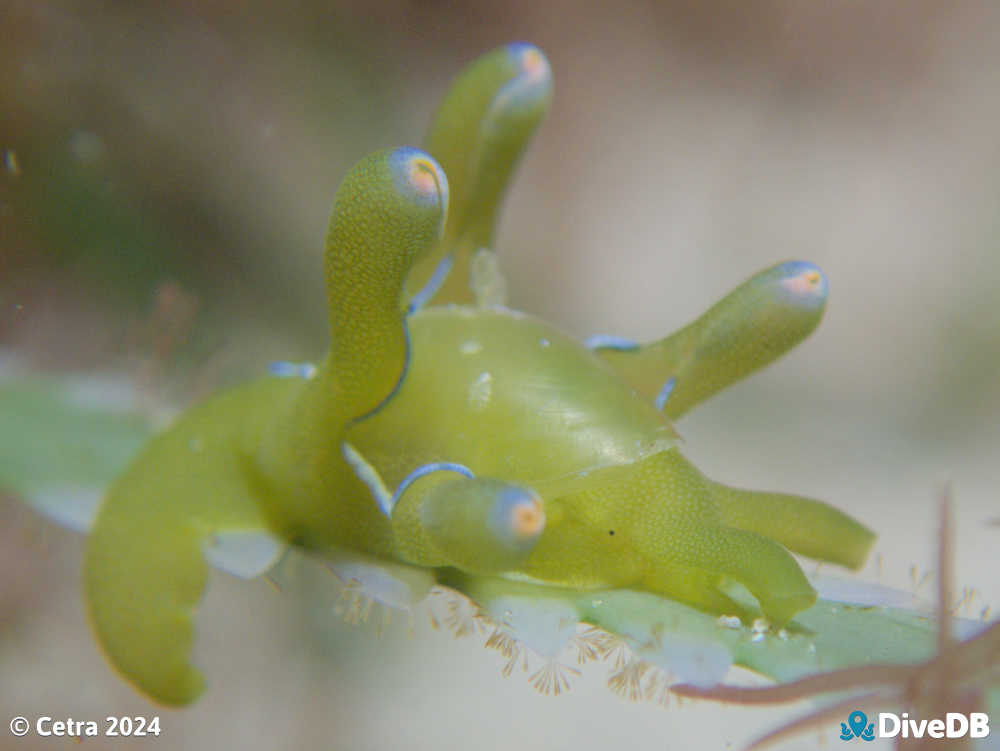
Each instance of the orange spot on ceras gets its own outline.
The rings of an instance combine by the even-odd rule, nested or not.
[[[548,74],[548,65],[544,56],[536,49],[528,49],[522,54],[521,67],[523,72],[532,78],[540,78]]]
[[[430,195],[437,194],[440,190],[438,183],[436,167],[425,158],[416,157],[413,158],[410,166],[409,177],[410,182],[416,190],[425,195]]]
[[[800,274],[794,277],[783,280],[782,285],[795,294],[804,295],[809,295],[819,286],[822,280],[822,276],[818,271],[812,270]]]
[[[532,497],[531,499],[516,506],[513,512],[512,524],[514,532],[518,537],[527,538],[538,536],[544,527],[546,518],[542,501],[537,497]]]

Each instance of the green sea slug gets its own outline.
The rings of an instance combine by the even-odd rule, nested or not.
[[[258,573],[287,545],[385,575],[384,600],[419,598],[437,581],[476,597],[562,603],[573,624],[592,617],[571,603],[578,593],[628,591],[624,604],[646,592],[718,615],[747,615],[748,604],[733,596],[734,586],[750,593],[769,622],[778,627],[814,604],[817,595],[790,552],[855,568],[863,563],[875,537],[866,527],[824,503],[796,496],[734,489],[707,479],[680,453],[671,419],[794,347],[817,326],[826,304],[827,282],[817,266],[799,261],[780,263],[751,277],[692,323],[658,342],[643,346],[607,335],[580,342],[544,321],[499,305],[492,247],[497,210],[513,168],[549,105],[552,77],[542,52],[527,44],[511,44],[483,56],[457,78],[436,116],[423,150],[403,147],[369,155],[349,171],[335,195],[324,256],[330,327],[330,350],[317,366],[277,363],[272,374],[194,406],[148,444],[108,491],[94,522],[86,553],[83,585],[96,636],[113,665],[134,685],[160,703],[184,705],[202,693],[203,677],[190,663],[194,612],[206,585],[206,559],[242,574]]]

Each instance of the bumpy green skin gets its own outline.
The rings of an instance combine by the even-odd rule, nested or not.
[[[448,224],[437,249],[416,265],[407,284],[410,297],[425,283],[443,256],[452,253],[454,266],[438,299],[464,303],[472,302],[474,298],[469,282],[471,255],[480,248],[490,249],[498,212],[505,188],[522,153],[547,111],[551,100],[551,75],[547,61],[538,48],[525,44],[511,44],[492,51],[472,63],[457,77],[438,109],[423,147],[434,156],[448,176],[451,186]]]
[[[325,258],[331,329],[331,352],[312,378],[265,378],[192,409],[149,445],[110,490],[96,521],[85,562],[85,592],[95,632],[113,664],[140,689],[159,702],[184,705],[202,692],[202,676],[189,664],[193,614],[206,582],[203,548],[220,532],[265,532],[319,553],[345,549],[446,573],[449,582],[502,581],[583,591],[622,588],[652,592],[717,613],[743,612],[725,593],[734,581],[746,587],[772,622],[782,624],[813,603],[816,595],[788,550],[855,568],[862,563],[875,537],[867,528],[823,503],[793,496],[731,489],[707,479],[678,452],[669,418],[783,354],[812,330],[822,315],[827,290],[822,275],[811,264],[783,263],[750,279],[696,321],[659,343],[628,351],[588,348],[538,319],[505,309],[449,305],[407,314],[409,300],[440,258],[453,253],[457,269],[467,268],[469,252],[490,243],[495,213],[508,177],[549,99],[549,74],[542,54],[528,45],[510,45],[484,57],[458,79],[427,141],[453,176],[450,203],[445,172],[429,154],[408,148],[368,156],[347,175],[335,198]],[[448,467],[403,483],[415,469],[444,462]],[[654,403],[667,379],[675,384],[663,410]],[[452,302],[458,294],[446,286],[437,299]]]

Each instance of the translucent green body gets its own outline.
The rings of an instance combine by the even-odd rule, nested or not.
[[[586,346],[537,319],[505,308],[454,304],[414,311],[424,285],[445,258],[455,266],[436,302],[475,297],[464,284],[472,256],[490,241],[496,208],[511,169],[548,103],[550,80],[542,53],[525,45],[512,45],[486,55],[457,80],[427,140],[434,156],[409,148],[371,155],[349,172],[336,196],[325,256],[332,348],[322,364],[302,377],[262,379],[193,408],[147,447],[107,493],[86,552],[85,589],[94,627],[112,662],[141,689],[162,703],[185,704],[201,692],[202,677],[188,662],[193,633],[191,616],[205,586],[205,550],[222,533],[260,533],[323,555],[350,549],[389,563],[420,567],[468,589],[509,585],[513,591],[632,589],[672,598],[718,614],[743,611],[727,594],[735,582],[750,592],[773,623],[784,624],[816,597],[789,550],[856,568],[875,539],[865,527],[825,504],[794,496],[737,490],[707,480],[679,453],[669,418],[776,358],[811,332],[822,316],[827,286],[818,268],[800,261],[780,264],[753,277],[679,333],[646,347],[605,340]]]

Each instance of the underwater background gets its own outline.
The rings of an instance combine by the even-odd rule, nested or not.
[[[529,40],[546,51],[555,79],[554,105],[516,175],[497,236],[511,304],[583,336],[600,331],[648,341],[680,326],[752,273],[782,258],[819,263],[831,283],[827,314],[811,338],[782,361],[710,401],[678,424],[686,454],[707,475],[733,485],[793,491],[828,500],[880,532],[875,555],[861,577],[933,598],[937,493],[950,480],[956,505],[956,592],[977,590],[959,614],[975,619],[999,608],[1000,476],[1000,144],[997,140],[1000,9],[978,3],[870,2],[823,6],[794,0],[625,2],[302,2],[100,3],[6,1],[0,19],[0,372],[81,378],[84,401],[180,405],[265,371],[270,361],[316,359],[326,344],[320,249],[333,192],[348,166],[375,148],[419,143],[446,84],[469,60],[506,41]],[[116,677],[97,651],[78,592],[83,538],[43,520],[8,494],[0,498],[0,706],[6,714],[102,719],[108,715],[161,715],[160,745],[170,748],[596,748],[636,743],[659,748],[735,748],[805,708],[747,709],[689,702],[665,708],[618,698],[603,685],[609,668],[590,664],[560,697],[539,697],[521,672],[502,678],[503,657],[418,618],[411,638],[407,622],[351,627],[334,613],[337,589],[318,566],[291,572],[280,590],[214,573],[199,617],[196,653],[211,685],[191,710],[157,710]],[[0,748],[30,749],[59,743],[9,737],[0,723]],[[0,442],[24,440],[16,421],[0,415]],[[814,748],[814,732],[781,747]],[[126,749],[154,741],[115,741]]]

